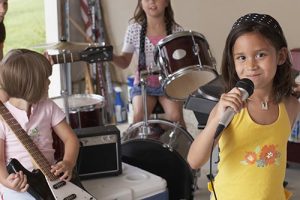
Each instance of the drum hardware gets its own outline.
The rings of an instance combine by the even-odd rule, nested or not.
[[[124,133],[121,141],[122,161],[150,172],[159,176],[166,180],[169,193],[169,199],[193,199],[193,191],[198,188],[197,181],[201,171],[192,170],[186,160],[190,145],[193,141],[193,137],[183,128],[178,124],[174,125],[175,123],[166,120],[154,119],[149,119],[148,123],[151,133],[142,137],[139,135],[140,127],[145,125],[142,121],[131,125]],[[157,133],[155,127],[159,126],[164,126],[164,133]],[[158,137],[152,137],[158,135]]]
[[[197,181],[198,181],[198,177],[202,176],[201,175],[201,168],[199,169],[194,170],[195,172],[194,171],[194,176],[193,189],[194,191],[199,190],[199,187]]]
[[[193,48],[192,48],[194,53],[198,58],[199,67],[202,69],[203,68],[199,54],[200,48],[199,50],[199,46],[196,42],[193,33],[192,36],[193,44]]]
[[[62,90],[61,92],[63,99],[63,107],[65,108],[64,111],[66,114],[66,120],[69,125],[70,123],[69,108],[69,104],[67,96],[68,96],[68,91],[66,90]]]
[[[71,94],[71,82],[70,84],[71,77],[70,68],[70,64],[64,63],[66,64],[64,64],[60,66],[61,78],[61,95],[63,98],[63,105],[65,109],[64,110],[66,114],[66,119],[67,123],[70,123],[69,108],[68,96]]]
[[[201,172],[196,173],[196,170],[191,169],[186,160],[189,148],[194,138],[178,123],[169,122],[168,120],[152,119],[148,120],[147,102],[146,95],[146,81],[149,74],[147,70],[140,71],[140,82],[142,90],[142,94],[144,110],[144,117],[143,121],[133,124],[125,131],[121,140],[122,161],[140,168],[162,177],[162,178],[166,179],[169,192],[169,199],[193,199],[193,191],[198,188],[197,184],[197,180]],[[159,128],[163,125],[164,129]]]
[[[142,70],[140,73],[140,79],[141,91],[143,102],[142,100],[144,110],[143,127],[142,125],[139,129],[139,134],[141,138],[146,138],[147,136],[147,135],[151,134],[150,128],[148,124],[148,117],[147,100],[147,91],[146,93],[147,79],[149,75],[152,75],[157,74],[158,71],[157,71],[155,67],[152,66],[146,70]]]
[[[145,138],[149,133],[150,135],[150,127],[148,125],[148,118],[147,101],[146,84],[148,75],[148,71],[146,70],[142,70],[140,73],[140,80],[142,96],[143,101],[144,113],[143,126],[141,126],[139,130],[140,130],[139,135],[143,138]]]
[[[169,66],[168,61],[165,56],[165,54],[164,56],[160,48],[158,50],[160,57],[158,57],[158,64],[161,66],[165,66],[161,69],[163,72],[163,74],[165,74],[168,72],[166,71],[168,67]],[[157,60],[157,55],[156,58]]]
[[[191,34],[191,35],[193,42],[193,47],[192,48],[195,55],[198,56],[199,54],[199,46],[196,42],[193,34]],[[201,61],[199,63],[200,66],[202,66]]]
[[[193,35],[192,34],[192,39],[194,44],[193,47],[193,51],[194,53],[198,58],[199,67],[202,69],[203,68],[199,54],[200,48],[199,50],[199,45],[197,44]]]
[[[169,136],[169,140],[168,144],[164,144],[163,146],[167,148],[171,151],[172,151],[176,148],[174,148],[177,143],[176,142],[177,138],[177,134],[176,130],[177,131],[179,127],[179,123],[177,122],[176,122],[173,130],[170,132]]]
[[[196,44],[194,44],[193,49],[194,54],[197,55],[199,54],[199,46]],[[200,59],[199,57],[199,65],[202,66]],[[192,37],[193,39],[194,42],[194,37]]]
[[[151,62],[149,67],[147,67],[147,71],[146,76],[151,75],[159,75],[160,73],[160,68],[152,62]]]
[[[84,43],[78,42],[74,42],[66,41],[66,39],[62,39],[58,42],[51,43],[39,44],[31,47],[34,48],[44,48],[49,50],[72,51],[81,51],[91,46],[99,46],[98,44]]]

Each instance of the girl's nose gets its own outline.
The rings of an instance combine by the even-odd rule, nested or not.
[[[257,68],[257,63],[255,59],[248,59],[246,63],[246,65],[247,69],[252,70],[256,68]]]

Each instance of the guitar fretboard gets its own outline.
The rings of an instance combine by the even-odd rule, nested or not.
[[[6,122],[10,128],[14,133],[19,140],[29,153],[32,158],[43,173],[49,180],[53,181],[59,178],[50,172],[51,166],[47,159],[45,157],[40,151],[35,143],[34,143],[26,132],[20,125],[17,121],[0,100],[0,113],[2,117]]]
[[[78,53],[73,53],[69,52],[71,53],[63,53],[55,55],[51,55],[51,57],[53,61],[54,64],[63,63],[71,63],[73,62],[80,61],[80,54]]]

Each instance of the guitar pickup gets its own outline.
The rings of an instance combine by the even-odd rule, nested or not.
[[[59,182],[53,185],[54,190],[55,189],[58,189],[64,186],[65,184],[66,186],[66,182],[64,181],[59,181]]]
[[[62,200],[72,200],[77,198],[78,197],[74,194],[72,194],[67,197]]]

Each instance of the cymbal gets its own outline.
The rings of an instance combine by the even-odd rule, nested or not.
[[[95,44],[88,43],[72,42],[65,41],[62,41],[58,42],[45,44],[41,44],[33,46],[33,48],[43,48],[51,50],[61,50],[78,51],[83,50],[90,46],[95,46]]]

